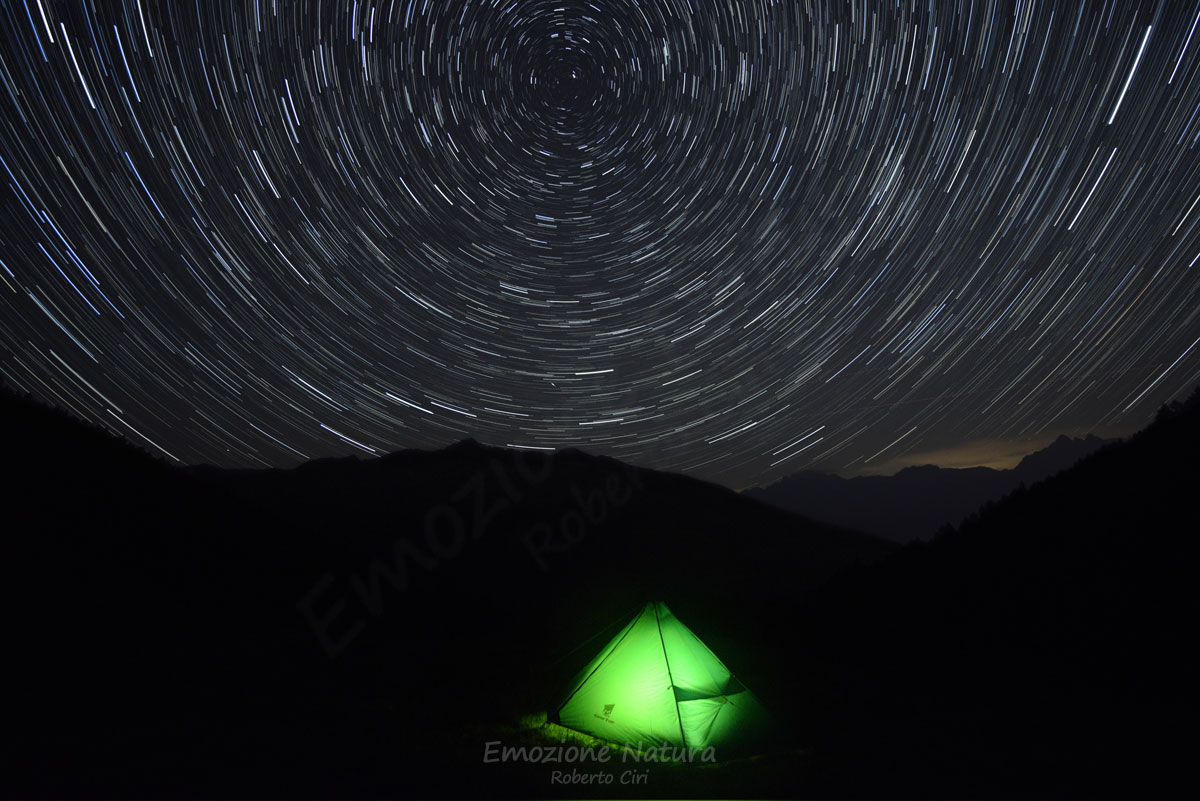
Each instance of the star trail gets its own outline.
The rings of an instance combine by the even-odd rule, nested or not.
[[[1023,440],[1062,431],[1133,431],[1200,377],[1200,3],[811,3],[798,0],[408,0],[376,2],[10,0],[2,5],[0,176],[0,368],[7,383],[105,426],[171,462],[287,466],[308,458],[441,446],[470,435],[490,444],[547,449],[572,446],[743,486],[809,467],[855,472],[904,455],[974,440]]]

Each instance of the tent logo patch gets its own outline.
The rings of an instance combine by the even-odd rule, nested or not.
[[[603,708],[602,714],[593,715],[598,719],[603,720],[609,723],[614,723],[610,716],[616,704],[606,704]]]

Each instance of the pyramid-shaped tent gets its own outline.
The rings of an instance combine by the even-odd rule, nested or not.
[[[740,748],[764,733],[767,715],[755,696],[740,682],[699,638],[680,622],[662,602],[649,603],[576,675],[557,711],[558,720],[564,726],[614,742],[657,747],[665,743],[684,748]]]

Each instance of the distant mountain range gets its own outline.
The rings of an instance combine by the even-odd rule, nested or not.
[[[904,468],[893,475],[846,478],[822,472],[806,471],[787,476],[765,487],[755,487],[743,491],[743,495],[820,522],[846,527],[898,542],[931,538],[942,526],[955,525],[990,501],[995,501],[1024,484],[1028,486],[1056,474],[1116,440],[1091,436],[1079,439],[1063,436],[1042,450],[1026,455],[1014,469],[1000,470],[983,467],[959,469],[929,465]]]

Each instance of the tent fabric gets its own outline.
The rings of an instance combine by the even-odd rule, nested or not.
[[[610,741],[655,747],[667,743],[684,749],[743,745],[762,733],[767,715],[755,696],[727,669],[717,656],[661,602],[648,603],[573,679],[557,713],[561,725]]]

